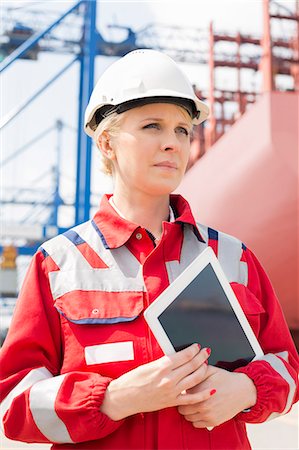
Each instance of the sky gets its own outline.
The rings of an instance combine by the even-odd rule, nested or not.
[[[36,99],[27,109],[22,112],[0,132],[1,148],[1,162],[27,143],[41,135],[43,136],[25,151],[5,165],[1,178],[3,198],[9,198],[15,191],[18,198],[48,198],[53,188],[53,170],[58,158],[58,135],[54,128],[57,120],[62,120],[64,124],[59,149],[61,192],[63,199],[72,202],[75,191],[76,155],[76,131],[77,125],[79,81],[78,65],[73,65],[70,69]],[[255,36],[262,36],[262,0],[225,0],[169,1],[165,0],[153,1],[102,1],[97,1],[97,28],[106,40],[119,41],[125,38],[125,32],[109,28],[109,25],[127,26],[140,33],[147,26],[155,24],[160,40],[167,26],[181,26],[184,30],[182,35],[187,36],[193,28],[198,29],[198,34],[204,38],[198,43],[200,50],[206,50],[208,45],[208,30],[211,20],[216,31],[234,34],[238,31]],[[19,60],[0,74],[1,102],[1,115],[5,116],[13,109],[26,100],[72,59],[73,55],[59,55],[55,53],[41,53],[36,61]],[[8,17],[4,12],[8,6],[15,8],[14,14],[23,21],[29,20],[28,10],[40,11],[36,23],[45,23],[50,20],[51,16],[67,10],[75,2],[71,1],[2,1],[2,11],[1,24],[3,28]],[[0,217],[0,221],[34,222],[45,219],[45,211],[40,212],[39,208],[31,209],[15,205],[3,208]],[[96,205],[104,192],[112,189],[111,181],[101,174],[99,156],[93,148],[92,175],[92,202]],[[207,90],[209,77],[208,70],[204,64],[181,64],[192,82],[200,89]],[[223,70],[217,74],[216,82],[219,87],[234,88],[236,81],[236,73],[232,70]],[[244,74],[242,81],[243,87],[247,89],[258,88],[261,82],[259,74]],[[96,80],[107,66],[113,62],[114,58],[97,56],[94,76]],[[71,208],[63,207],[60,212],[59,219],[60,226],[72,226],[73,212]],[[75,20],[62,30],[61,35],[65,39],[72,35],[76,25]],[[284,35],[291,25],[284,23],[273,28],[277,35]],[[287,8],[294,8],[294,0],[280,0],[280,4]],[[172,45],[179,45],[179,40],[171,39]],[[244,50],[249,54],[254,49],[248,48]],[[221,51],[225,52],[230,50],[224,46]],[[46,134],[49,128],[54,129]]]

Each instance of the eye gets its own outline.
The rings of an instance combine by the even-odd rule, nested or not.
[[[157,123],[150,123],[146,125],[142,128],[147,129],[152,129],[150,128],[156,129],[160,129],[160,125]]]
[[[190,134],[189,130],[187,128],[181,127],[177,127],[176,131],[179,133],[181,133],[187,136],[191,135]]]

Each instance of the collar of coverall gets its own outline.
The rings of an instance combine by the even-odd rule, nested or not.
[[[127,220],[125,216],[122,213],[117,207],[114,202],[113,198],[113,194],[109,199],[109,203],[112,205],[115,210],[119,215],[122,218]],[[169,216],[168,221],[172,223],[173,222],[175,222],[175,218],[173,210],[170,204],[169,206]]]
[[[127,242],[135,231],[139,228],[138,224],[129,221],[119,215],[118,213],[108,200],[113,194],[106,194],[101,198],[100,208],[93,218],[93,223],[98,233],[100,234],[102,241],[107,249],[119,248]],[[170,203],[175,215],[175,219],[174,223],[179,223],[191,225],[196,236],[201,242],[205,242],[198,229],[189,205],[187,201],[182,196],[174,194],[170,194]]]

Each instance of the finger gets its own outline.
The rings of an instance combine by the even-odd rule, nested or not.
[[[179,394],[177,398],[177,406],[184,405],[195,405],[195,404],[203,402],[209,399],[214,393],[215,389],[211,390],[212,389],[206,389],[202,391],[192,394],[187,393]]]
[[[205,401],[200,401],[202,402],[191,404],[185,404],[178,406],[178,412],[183,415],[185,416],[195,414],[199,412],[206,412],[206,407],[207,405]],[[213,396],[217,392],[215,389],[213,389],[209,391],[209,396],[208,401],[211,396]]]
[[[192,423],[193,427],[198,428],[207,428],[209,431],[213,429],[215,427],[211,426],[210,425],[210,424],[204,421],[197,421]]]
[[[184,415],[184,417],[187,421],[195,423],[193,422],[199,422],[203,420],[202,416],[200,412],[197,412],[197,413],[186,415]]]
[[[188,394],[193,392],[189,390],[191,390],[198,385],[203,381],[205,380],[206,376],[207,368],[206,364],[202,364],[202,365],[189,375],[185,376],[177,385],[176,387],[178,392],[189,391]]]
[[[171,363],[173,369],[175,369],[184,365],[190,361],[199,353],[200,349],[200,348],[199,344],[192,344],[192,345],[178,352],[165,358],[169,358],[168,359]]]
[[[186,416],[194,414],[199,413],[201,403],[192,405],[181,405],[177,408],[179,413],[184,416]]]
[[[211,352],[209,348],[205,348],[205,349],[200,350],[200,352],[195,355],[191,360],[180,366],[175,369],[174,370],[174,375],[177,379],[179,383],[182,380],[187,376],[193,373],[194,372],[205,363],[210,355]],[[193,387],[194,385],[193,383],[193,385],[188,387]],[[184,388],[180,390],[183,390],[188,388]]]

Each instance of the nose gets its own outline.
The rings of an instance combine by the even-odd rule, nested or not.
[[[172,151],[172,152],[180,150],[179,149],[179,143],[177,137],[175,133],[169,133],[166,135],[164,135],[163,144],[162,142],[161,149],[164,152],[168,151],[166,152]]]

